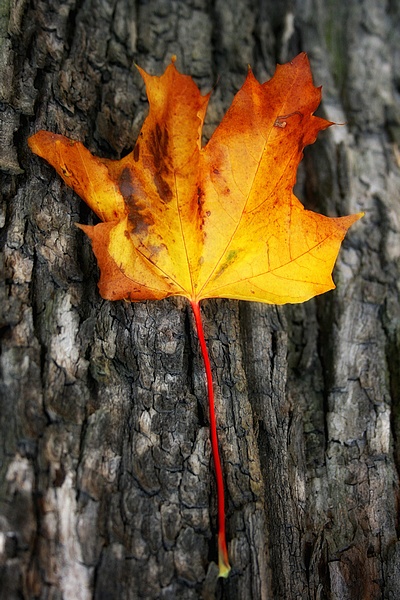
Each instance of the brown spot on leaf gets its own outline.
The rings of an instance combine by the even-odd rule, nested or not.
[[[169,151],[168,147],[169,143],[169,137],[167,129],[162,127],[157,123],[154,128],[150,133],[148,145],[149,152],[153,157],[154,165],[156,172],[153,178],[153,180],[160,198],[163,202],[170,202],[173,197],[173,193],[167,179],[171,171],[168,162]]]
[[[133,195],[127,203],[129,208],[128,219],[132,226],[132,233],[139,235],[142,237],[147,234],[148,230],[150,226],[154,225],[154,219],[150,211],[139,201],[135,201]]]
[[[199,226],[200,230],[203,230],[205,220],[204,205],[204,198],[205,194],[203,189],[199,186],[197,188],[196,202],[197,200],[197,213]]]
[[[197,189],[197,202],[199,210],[201,209],[203,204],[204,204],[204,192],[200,186],[198,186]]]
[[[120,175],[118,183],[120,191],[122,195],[125,199],[132,195],[134,191],[134,188],[132,182],[131,174],[129,168],[125,167]]]
[[[149,227],[154,224],[154,219],[148,206],[146,201],[146,197],[143,193],[142,189],[138,186],[132,177],[131,170],[127,167],[125,167],[120,175],[118,183],[120,191],[124,198],[128,211],[128,219],[132,226],[132,232],[138,235],[146,234]]]
[[[140,146],[138,142],[137,142],[134,148],[133,155],[133,157],[136,163],[139,160]]]
[[[173,194],[168,182],[164,179],[160,173],[155,174],[153,179],[159,195],[161,200],[165,202],[169,202],[172,200]]]
[[[153,155],[154,165],[159,172],[164,171],[168,173],[169,169],[166,164],[166,159],[168,156],[168,151],[169,137],[168,132],[166,128],[161,128],[159,124],[157,123],[154,129],[150,133],[149,145],[149,149],[152,155]]]

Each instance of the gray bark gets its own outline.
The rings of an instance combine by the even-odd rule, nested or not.
[[[3,281],[0,290],[1,314],[0,497],[0,599],[90,599],[311,599],[347,600],[400,598],[400,551],[398,523],[400,444],[400,347],[399,259],[400,251],[400,57],[399,0],[303,0],[278,2],[249,0],[153,0],[9,1],[0,2],[0,165],[3,171],[1,212]],[[275,62],[285,62],[303,50],[309,53],[316,85],[323,85],[322,115],[343,125],[331,128],[306,152],[296,190],[308,207],[333,216],[365,211],[366,217],[353,227],[343,245],[335,275],[337,290],[302,305],[281,307],[221,300],[202,303],[215,381],[220,441],[227,495],[227,532],[233,569],[228,580],[217,580],[215,486],[210,451],[204,372],[190,312],[182,298],[136,304],[102,301],[96,287],[98,273],[89,242],[73,223],[90,223],[93,215],[44,162],[28,152],[26,137],[42,127],[78,139],[99,156],[117,158],[131,149],[147,109],[142,83],[133,63],[159,75],[175,53],[179,70],[191,74],[204,92],[215,85],[204,135],[209,136],[243,81],[249,63],[261,81],[273,74]]]

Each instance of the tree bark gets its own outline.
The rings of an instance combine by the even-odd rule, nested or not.
[[[400,597],[400,547],[398,529],[400,441],[400,200],[400,0],[264,0],[151,0],[5,1],[0,4],[0,165],[3,171],[1,208],[3,284],[0,289],[1,326],[0,483],[0,599],[237,599],[394,600]],[[308,51],[316,85],[323,85],[321,116],[342,124],[322,133],[316,144],[307,149],[298,175],[297,192],[308,208],[333,216],[365,211],[365,217],[346,236],[335,273],[336,290],[304,304],[281,307],[221,300],[201,303],[214,375],[221,450],[226,487],[227,532],[232,571],[228,580],[217,579],[215,484],[210,449],[204,372],[189,306],[182,298],[134,304],[103,301],[97,291],[98,270],[87,238],[72,224],[93,222],[91,213],[43,161],[28,152],[26,137],[42,128],[80,140],[100,157],[119,158],[132,148],[148,106],[135,62],[152,74],[160,74],[176,53],[178,69],[193,76],[204,93],[214,87],[205,129],[208,138],[242,83],[249,63],[260,81],[272,76],[276,62],[286,62],[301,51]]]

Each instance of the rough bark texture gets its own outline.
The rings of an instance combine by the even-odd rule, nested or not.
[[[0,599],[234,599],[397,600],[400,596],[400,546],[398,534],[398,469],[400,465],[400,308],[399,298],[400,214],[400,4],[399,0],[214,0],[31,0],[0,1],[0,133],[2,260],[5,276],[0,289],[1,329],[0,482]],[[93,216],[44,162],[28,153],[26,137],[42,127],[81,140],[97,155],[116,158],[131,149],[147,108],[142,84],[133,62],[157,75],[176,53],[180,70],[192,75],[205,92],[215,85],[205,132],[208,136],[244,80],[248,62],[261,80],[272,75],[275,62],[285,62],[302,50],[308,51],[316,84],[323,85],[322,115],[343,125],[322,133],[317,144],[308,150],[299,173],[298,190],[308,207],[332,216],[365,210],[366,216],[349,233],[338,261],[335,291],[302,305],[282,307],[221,301],[203,302],[205,326],[214,371],[221,446],[227,489],[227,523],[232,572],[228,580],[217,580],[215,487],[211,463],[204,372],[188,306],[182,299],[132,305],[102,301],[96,287],[98,272],[88,241],[72,223],[89,223]]]

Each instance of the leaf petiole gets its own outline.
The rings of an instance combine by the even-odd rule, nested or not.
[[[213,384],[211,366],[207,346],[205,340],[201,316],[200,306],[198,302],[191,301],[191,305],[195,319],[196,327],[205,368],[207,384],[209,411],[211,445],[216,477],[218,509],[218,555],[219,577],[227,578],[231,570],[226,543],[225,520],[225,501],[223,477],[219,451],[214,398]]]

